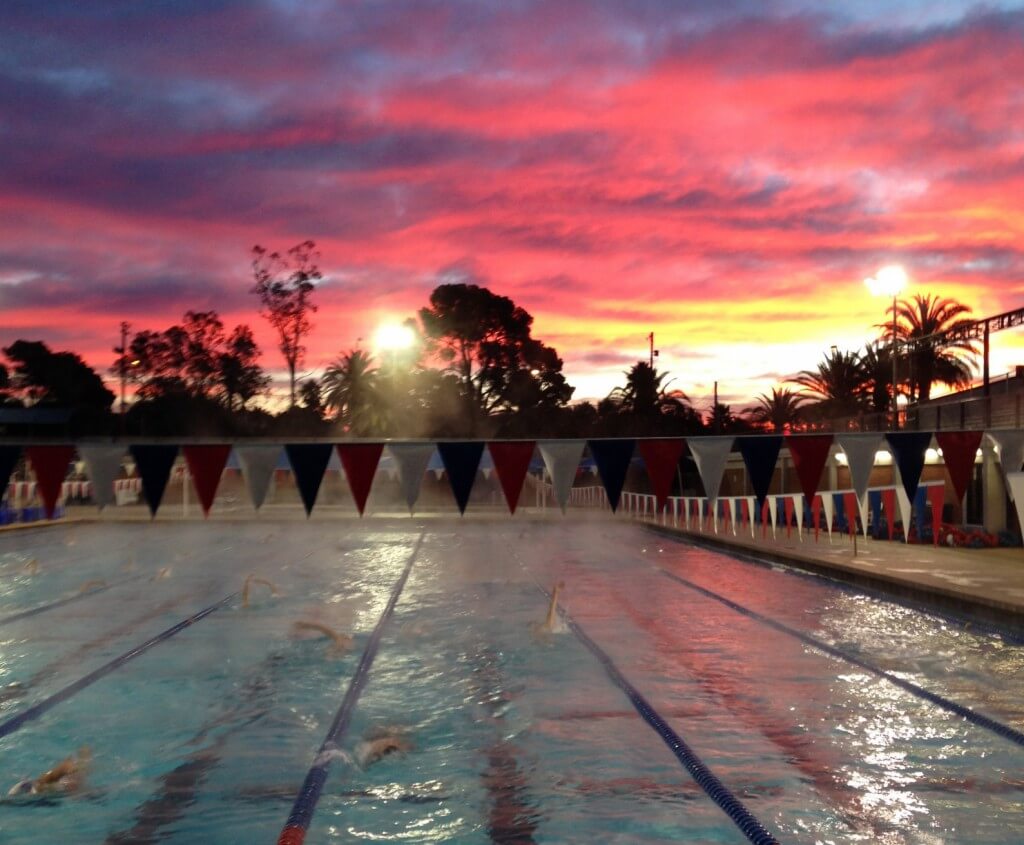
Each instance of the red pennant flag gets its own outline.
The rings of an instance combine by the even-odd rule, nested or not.
[[[857,498],[855,492],[846,492],[843,497],[845,513],[849,532],[851,536],[856,532],[858,511]]]
[[[210,444],[206,445],[183,445],[183,453],[204,513],[204,518],[208,517],[209,511],[212,506],[231,448],[230,444]]]
[[[59,446],[27,446],[26,451],[36,476],[39,495],[43,501],[48,519],[52,519],[61,490],[61,486],[67,475],[68,467],[76,452],[72,445],[61,445]]]
[[[935,432],[936,440],[943,453],[943,459],[958,501],[962,503],[970,483],[977,452],[983,435],[983,431],[962,431],[960,432]]]
[[[505,496],[511,514],[515,513],[525,477],[534,453],[535,441],[489,442],[488,446],[494,465],[495,470]]]
[[[889,533],[889,539],[893,540],[894,536],[896,517],[896,489],[894,488],[886,488],[882,490],[882,495],[883,509],[886,515]]]
[[[936,484],[927,487],[928,500],[931,507],[932,517],[933,541],[935,545],[939,545],[939,537],[942,520],[942,514],[945,496],[944,484]]]
[[[741,506],[741,524],[744,528],[749,525],[750,519],[749,501],[745,497],[740,500]]]
[[[644,439],[638,441],[638,449],[643,459],[656,499],[658,512],[662,510],[670,493],[679,460],[683,456],[686,445],[685,440],[681,438],[671,439]]]
[[[794,514],[794,502],[792,496],[786,496],[784,499],[784,509],[786,525],[786,535],[788,539],[791,535],[791,531]]]
[[[377,443],[361,444],[337,444],[336,449],[343,467],[360,516],[364,513],[365,506],[383,449],[383,444]]]
[[[825,435],[797,436],[786,436],[786,444],[790,451],[803,493],[808,501],[813,501],[833,442],[833,434]]]
[[[815,540],[817,543],[819,539],[820,514],[822,507],[822,497],[819,495],[815,495],[812,500],[811,508],[812,518],[814,524]]]

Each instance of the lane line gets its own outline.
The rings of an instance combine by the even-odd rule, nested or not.
[[[95,587],[91,589],[48,604],[42,605],[22,611],[0,619],[1,626],[40,614],[104,592],[145,577],[145,573],[140,573],[125,578],[110,584]]]
[[[356,705],[368,679],[386,624],[390,619],[423,543],[425,532],[421,532],[401,575],[394,586],[389,600],[368,641],[339,708],[297,795],[290,814],[279,836],[278,845],[301,845],[304,841],[328,775],[331,761],[340,751],[339,745],[346,735]]]
[[[881,678],[910,693],[1024,748],[1024,733],[1010,726],[939,694],[904,679],[848,652],[763,615],[734,601],[660,567],[655,567],[662,575],[706,597],[719,602],[733,610],[777,631],[796,638],[808,645],[829,655],[847,662]]]

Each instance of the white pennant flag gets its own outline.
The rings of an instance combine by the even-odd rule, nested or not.
[[[236,446],[235,451],[238,457],[252,503],[255,509],[259,510],[264,503],[276,468],[280,457],[282,447],[278,445],[254,445],[250,446]]]
[[[745,497],[748,504],[748,516],[750,525],[751,537],[756,538],[754,515],[756,510],[756,498],[754,495]]]
[[[115,502],[114,482],[119,477],[125,450],[123,446],[89,445],[80,445],[77,450],[85,462],[92,485],[92,492],[94,500],[100,509]]]
[[[832,529],[834,514],[834,504],[835,502],[832,491],[827,491],[821,494],[822,500],[822,506],[826,519],[826,525],[829,536],[830,544],[832,541]]]
[[[882,439],[880,434],[845,434],[837,435],[838,444],[846,456],[853,489],[859,502],[865,497],[871,473],[874,466],[876,453],[881,445]],[[892,463],[895,467],[895,456]]]
[[[727,506],[729,510],[729,520],[733,535],[736,536],[737,534],[736,522],[740,507],[737,499],[731,498],[727,500]]]
[[[773,540],[776,536],[777,526],[777,498],[773,495],[769,495],[767,499],[769,507],[769,515],[773,537]]]
[[[1018,518],[1018,524],[1024,527],[1024,472],[1019,471],[1007,473],[1007,484],[1010,490]]]
[[[388,443],[388,449],[397,464],[401,489],[410,512],[412,512],[419,495],[422,483],[430,459],[435,450],[435,445],[428,443]]]
[[[539,442],[538,446],[548,472],[552,480],[553,495],[563,514],[565,513],[566,505],[580,461],[585,443],[585,440],[553,440]]]
[[[734,438],[728,435],[727,437],[705,437],[688,439],[687,442],[701,478],[710,505],[712,508],[717,500],[725,467],[732,449]]]
[[[803,505],[803,494],[795,494],[791,497],[794,504],[794,511],[797,523],[798,537],[800,542],[803,542],[803,518],[804,514]]]
[[[895,485],[897,504],[903,526],[904,536],[905,543],[909,542],[910,523],[912,511],[912,504],[905,491],[899,471],[894,463],[895,479]]]
[[[987,436],[994,445],[998,447],[1000,464],[1004,476],[1007,480],[1007,484],[1012,499],[1016,502],[1016,497],[1009,482],[1009,474],[1020,471],[1024,462],[1024,431],[995,431],[987,432]]]

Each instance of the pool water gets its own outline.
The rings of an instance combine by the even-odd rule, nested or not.
[[[0,535],[0,724],[129,649],[238,590],[249,572],[271,580],[281,595],[255,584],[248,609],[238,598],[0,739],[0,793],[87,745],[93,760],[80,792],[55,798],[7,799],[0,803],[0,842],[274,843],[382,612],[421,535],[422,542],[330,775],[305,841],[709,843],[742,843],[746,838],[695,782],[572,632],[537,633],[548,603],[541,589],[563,580],[562,605],[713,772],[781,843],[1009,843],[1024,840],[1024,749],[669,579],[668,571],[1018,729],[1024,729],[1022,648],[1012,642],[819,580],[678,543],[620,521],[384,520],[262,523],[88,524]],[[363,769],[354,759],[361,740],[388,726],[403,733],[412,749]],[[325,639],[295,638],[294,621],[320,622],[356,638],[352,651],[338,655]],[[3,618],[71,596],[88,581],[104,581],[78,600],[6,624]]]

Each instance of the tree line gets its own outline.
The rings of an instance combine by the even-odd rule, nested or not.
[[[624,373],[624,383],[599,402],[570,402],[575,389],[566,381],[557,351],[532,335],[533,317],[509,298],[474,284],[442,284],[433,290],[426,305],[405,322],[406,345],[374,355],[358,346],[340,352],[319,378],[300,376],[316,309],[316,284],[322,279],[315,242],[306,240],[282,254],[257,245],[252,252],[252,290],[263,318],[270,323],[289,374],[288,408],[276,414],[260,404],[271,384],[250,326],[227,327],[216,311],[187,311],[179,322],[166,328],[137,330],[118,348],[108,374],[133,387],[134,398],[128,409],[116,409],[115,396],[98,374],[73,352],[54,352],[42,341],[18,340],[3,349],[8,365],[0,364],[0,402],[6,405],[68,408],[74,411],[70,434],[96,434],[234,436],[261,435],[320,435],[370,437],[553,437],[686,435],[823,428],[840,418],[851,428],[866,414],[885,414],[892,399],[892,322],[884,325],[877,341],[856,352],[833,349],[814,369],[804,370],[741,411],[720,403],[701,413],[682,390],[672,388],[668,374],[641,360]],[[959,387],[969,382],[974,349],[968,341],[948,342],[934,335],[969,324],[968,307],[945,298],[918,296],[896,306],[896,341],[909,351],[897,358],[897,390],[913,401],[926,401],[935,382]]]

